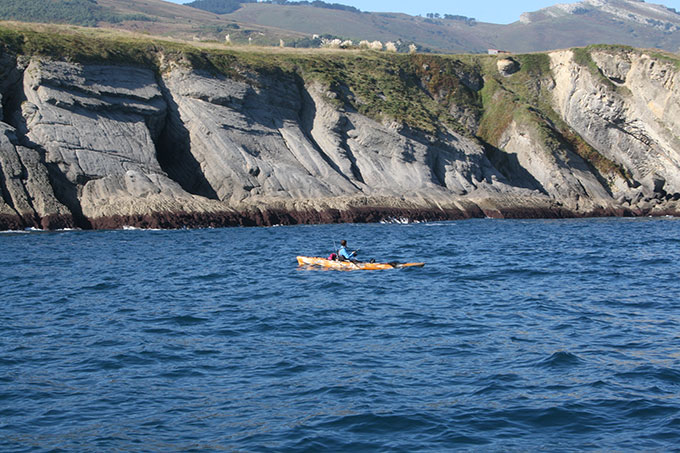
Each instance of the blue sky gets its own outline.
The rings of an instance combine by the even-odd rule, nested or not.
[[[364,11],[402,12],[414,15],[424,15],[430,12],[436,12],[442,14],[456,14],[475,18],[480,21],[496,23],[510,23],[518,20],[521,12],[534,11],[558,3],[575,3],[577,0],[517,0],[513,1],[503,0],[452,1],[447,0],[324,0],[330,3],[340,3],[356,7]],[[662,2],[656,1],[648,1],[648,3],[660,3],[680,11],[680,0],[666,0]],[[187,3],[192,0],[169,0],[175,3]]]

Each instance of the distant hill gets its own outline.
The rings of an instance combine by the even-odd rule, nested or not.
[[[287,42],[303,38],[305,34],[292,30],[283,30],[276,27],[270,27],[253,24],[243,23],[226,15],[161,0],[97,0],[98,4],[122,14],[142,13],[155,18],[154,22],[133,21],[111,24],[105,22],[98,25],[119,28],[161,36],[191,40],[203,40],[224,42],[228,34],[233,43],[249,43],[271,46],[279,44],[282,38]]]
[[[257,3],[257,0],[196,0],[185,5],[218,14],[227,14],[236,11],[244,4],[253,3]],[[310,6],[318,8],[332,9],[345,11],[360,12],[358,8],[338,3],[330,3],[319,0],[308,1],[306,0],[295,1],[279,0],[268,0],[260,3],[265,4],[272,4],[290,6]]]
[[[186,4],[188,6],[210,12],[217,14],[227,14],[235,11],[241,8],[242,4],[249,3],[256,3],[256,0],[197,0]]]
[[[680,14],[674,9],[640,0],[587,0],[571,4],[560,4],[534,12],[522,14],[519,21],[508,26],[504,38],[519,50],[523,50],[520,40],[533,37],[544,41],[543,48],[565,47],[558,45],[564,42],[571,46],[575,45],[582,46],[596,42],[600,43],[623,44],[641,47],[653,47],[675,52],[680,49]]]
[[[482,52],[489,48],[497,48],[517,52],[538,51],[599,43],[624,44],[640,47],[655,47],[676,52],[680,47],[680,14],[670,8],[637,0],[586,0],[575,4],[561,4],[535,12],[526,13],[515,23],[502,25],[479,22],[444,12],[424,18],[395,13],[365,13],[327,10],[310,7],[257,3],[248,3],[227,16],[239,21],[288,29],[306,33],[325,33],[343,36],[352,39],[368,39],[412,41],[435,50],[461,52]]]
[[[518,21],[507,25],[486,23],[455,14],[455,3],[451,3],[451,11],[443,11],[422,17],[398,13],[379,13],[363,12],[351,6],[317,0],[297,2],[278,0],[259,2],[251,0],[197,0],[184,6],[160,0],[1,0],[0,5],[0,19],[36,22],[51,22],[127,29],[132,31],[184,39],[225,41],[265,45],[318,46],[323,41],[312,36],[352,40],[355,44],[362,40],[394,41],[400,50],[407,49],[409,44],[415,43],[421,51],[456,53],[480,53],[492,48],[518,52],[540,51],[599,43],[658,48],[673,52],[680,50],[680,14],[671,8],[638,0],[585,0],[577,3],[557,5],[537,11],[522,14]]]
[[[125,21],[154,21],[153,17],[141,13],[121,14],[114,9],[101,6],[96,0],[3,0],[0,4],[0,20],[17,20],[29,22],[61,23],[88,26],[96,26],[99,22],[119,23]]]

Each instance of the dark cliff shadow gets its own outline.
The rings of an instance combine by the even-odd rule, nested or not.
[[[159,136],[154,142],[156,149],[156,156],[159,163],[164,172],[181,186],[186,192],[207,198],[217,200],[218,195],[205,176],[199,163],[191,152],[191,139],[190,134],[181,120],[178,106],[161,77],[159,75],[158,83],[167,106],[167,114]]]
[[[7,112],[11,112],[14,107],[17,103],[13,100],[12,93],[21,87],[19,82],[21,78],[19,74],[12,78],[12,71],[6,71],[5,68],[10,67],[16,67],[16,60],[12,60],[6,53],[0,56],[0,83],[0,96],[1,103],[0,106],[0,120],[11,125],[6,117]],[[20,216],[15,207],[13,199],[8,188],[5,174],[0,164],[0,199],[12,209],[18,217]]]
[[[606,179],[598,168],[591,162],[587,160],[576,152],[576,145],[570,141],[561,133],[558,132],[555,134],[561,146],[569,151],[569,167],[573,168],[592,174],[609,195],[613,197],[613,193]],[[629,180],[626,176],[625,180]]]
[[[359,181],[360,183],[365,184],[365,181],[358,165],[356,157],[347,142],[348,134],[347,136],[347,131],[354,129],[354,125],[349,118],[343,116],[342,119],[341,130],[339,131],[340,139],[340,147],[344,152],[350,163],[350,169],[355,180]]]
[[[482,142],[485,154],[490,163],[506,178],[509,184],[516,187],[532,190],[537,190],[548,196],[548,193],[540,182],[525,168],[520,163],[516,154],[506,152],[486,142]]]
[[[92,225],[89,219],[83,213],[81,204],[78,195],[78,186],[70,181],[62,171],[57,164],[44,162],[46,154],[44,150],[39,149],[39,153],[48,171],[49,179],[52,185],[55,196],[59,202],[66,206],[70,210],[74,221],[77,227],[83,229],[92,229]]]
[[[299,75],[296,79],[296,84],[299,94],[300,94],[301,104],[298,114],[299,120],[299,124],[304,135],[307,138],[317,151],[325,162],[338,173],[343,175],[343,173],[334,161],[322,150],[321,146],[317,143],[312,134],[314,118],[316,117],[317,113],[316,104],[304,86],[304,82]]]
[[[325,163],[334,171],[354,186],[358,188],[349,175],[345,174],[339,166],[323,149],[314,138],[312,133],[314,120],[317,115],[317,110],[315,102],[309,93],[302,78],[298,73],[291,76],[296,87],[300,104],[297,111],[290,111],[288,115],[281,116],[281,122],[275,121],[275,127],[281,127],[285,118],[290,119],[296,122],[304,136],[308,140]],[[340,130],[333,130],[338,134],[340,141],[339,146],[345,154],[350,163],[351,176],[357,181],[364,184],[364,179],[358,166],[354,155],[347,143],[347,136],[346,132],[354,127],[350,120],[344,114],[339,125]],[[344,101],[343,104],[348,105]]]
[[[18,145],[35,150],[39,156],[39,163],[46,168],[49,182],[53,193],[58,202],[65,206],[71,213],[75,226],[82,229],[91,229],[92,225],[89,220],[83,213],[78,193],[78,186],[69,180],[56,162],[47,162],[47,152],[43,146],[30,140],[27,135],[28,127],[21,111],[21,106],[27,99],[23,90],[23,77],[20,77],[4,94],[3,101],[4,121],[15,128]]]
[[[0,201],[2,201],[12,209],[18,217],[20,216],[15,207],[13,199],[10,193],[7,185],[5,173],[2,167],[2,165],[0,162]],[[4,152],[1,148],[0,152]]]
[[[431,182],[442,187],[447,187],[446,180],[446,166],[454,161],[455,158],[450,150],[441,149],[441,147],[429,145],[426,152],[426,161],[431,171]]]

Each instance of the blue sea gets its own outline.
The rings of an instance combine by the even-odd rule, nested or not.
[[[163,231],[134,230],[0,233],[0,451],[65,451],[410,452],[423,451],[680,451],[680,219],[635,219],[533,220],[471,220],[439,223],[300,226]],[[345,238],[350,249],[360,248],[360,258],[382,261],[425,261],[426,267],[377,271],[329,271],[297,267],[296,254],[327,256]]]

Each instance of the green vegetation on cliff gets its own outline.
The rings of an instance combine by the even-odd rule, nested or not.
[[[571,49],[573,54],[574,61],[581,66],[587,68],[593,76],[594,76],[611,89],[616,91],[617,86],[608,78],[602,73],[593,59],[591,53],[597,47],[593,46],[589,46],[587,47]],[[611,52],[612,48],[616,51],[620,50],[619,46],[607,46]],[[603,48],[603,45],[598,47]]]
[[[527,54],[512,57],[520,64],[520,70],[510,77],[504,77],[494,68],[498,59],[494,58],[486,59],[484,70],[486,77],[482,96],[484,109],[478,136],[493,147],[500,147],[503,134],[514,121],[531,129],[551,153],[563,153],[565,149],[569,149],[588,163],[603,180],[609,180],[611,176],[627,177],[625,170],[619,165],[602,155],[567,125],[553,108],[550,90],[545,88],[553,84],[549,57],[545,54]],[[590,55],[579,54],[574,61],[592,70],[592,65],[603,78]],[[608,84],[613,83],[607,79]]]
[[[602,44],[585,46],[571,49],[574,55],[574,61],[580,65],[588,68],[592,74],[598,77],[607,84],[616,88],[608,78],[602,74],[592,58],[592,53],[598,51],[603,51],[612,54],[640,54],[643,52],[654,58],[667,62],[673,65],[676,69],[680,70],[680,57],[676,54],[671,53],[658,50],[648,50],[642,51],[631,46]]]
[[[549,57],[544,54],[528,54],[513,57],[521,69],[510,77],[503,77],[495,68],[498,59],[492,58],[486,60],[485,72],[487,75],[482,93],[484,108],[478,136],[493,146],[499,146],[502,135],[514,121],[519,124],[528,125],[540,136],[542,142],[550,149],[554,151],[558,149],[560,144],[552,120],[557,116],[552,108],[549,96],[544,89],[545,85],[549,83],[550,73]]]
[[[141,65],[154,67],[157,63],[157,52],[161,49],[155,45],[153,40],[146,40],[124,35],[113,35],[88,31],[84,31],[52,26],[26,28],[20,27],[0,27],[0,42],[7,51],[20,55],[41,56],[83,63],[96,62]],[[187,46],[167,42],[168,48],[182,49]]]

